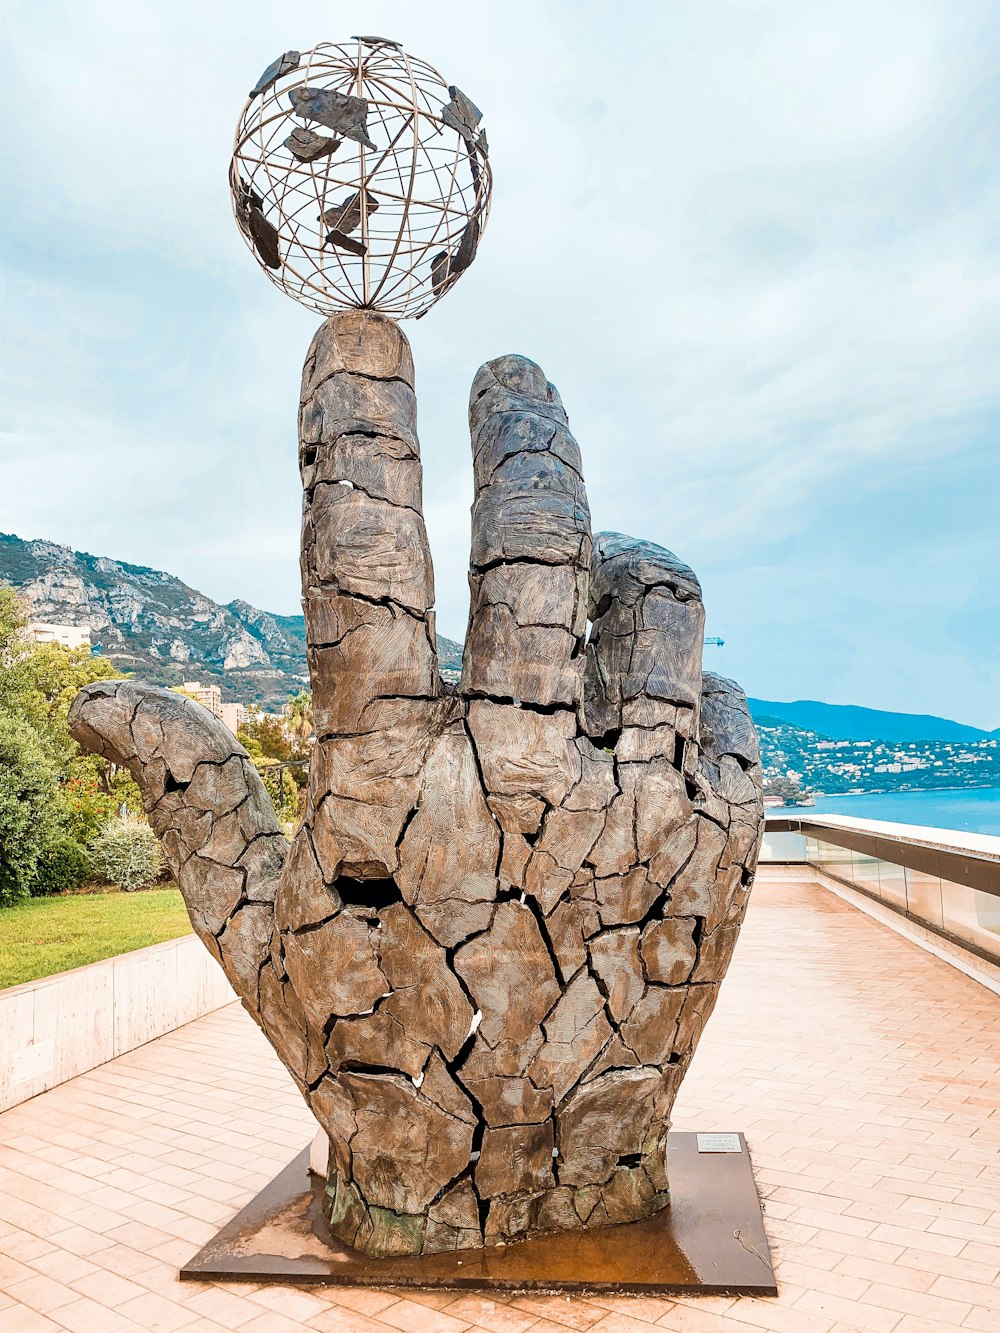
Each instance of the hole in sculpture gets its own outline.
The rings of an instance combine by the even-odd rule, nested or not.
[[[595,747],[608,752],[614,752],[621,737],[621,728],[615,728],[606,732],[602,735],[593,737],[592,740]]]
[[[333,886],[345,904],[372,908],[378,910],[394,903],[403,901],[401,892],[393,878],[358,879],[345,876],[339,876]]]

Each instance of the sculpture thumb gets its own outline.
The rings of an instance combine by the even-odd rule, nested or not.
[[[140,787],[146,813],[180,888],[195,932],[219,961],[246,1009],[260,1022],[259,976],[270,954],[275,890],[289,848],[267,793],[250,758],[227,727],[202,706],[174,692],[128,681],[102,681],[82,689],[69,711],[70,733],[81,746],[129,769]]]

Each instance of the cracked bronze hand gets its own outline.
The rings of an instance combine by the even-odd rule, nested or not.
[[[222,724],[182,696],[130,682],[100,682],[81,693],[71,715],[77,740],[131,767],[199,933],[293,1076],[332,1144],[326,1204],[334,1233],[370,1254],[428,1252],[642,1217],[667,1203],[664,1145],[670,1108],[726,969],[746,906],[763,819],[757,742],[741,690],[701,671],[704,611],[695,574],[666,550],[612,533],[592,539],[579,453],[557,393],[534,363],[510,355],[478,372],[469,404],[475,469],[470,618],[460,690],[443,687],[436,665],[431,566],[422,512],[412,364],[406,339],[390,319],[360,310],[329,319],[316,334],[304,369],[300,429],[303,486],[302,577],[317,736],[304,824],[289,849],[252,764]]]

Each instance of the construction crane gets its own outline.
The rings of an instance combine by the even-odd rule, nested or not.
[[[723,646],[725,641],[720,637],[706,637],[703,641],[705,645],[711,645],[720,647]]]

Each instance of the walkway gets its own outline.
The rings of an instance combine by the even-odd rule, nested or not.
[[[310,1117],[263,1038],[233,1005],[0,1116],[0,1328],[6,1333],[67,1329],[77,1333],[238,1329],[243,1333],[461,1333],[647,1333],[651,1327],[695,1333],[873,1330],[877,1333],[930,1333],[961,1328],[996,1333],[1000,1322],[1000,999],[821,888],[772,875],[760,881],[728,981],[675,1111],[675,1128],[747,1132],[782,1290],[779,1299],[527,1298],[484,1299],[467,1295],[401,1296],[388,1291],[179,1284],[175,1270],[310,1139]]]

